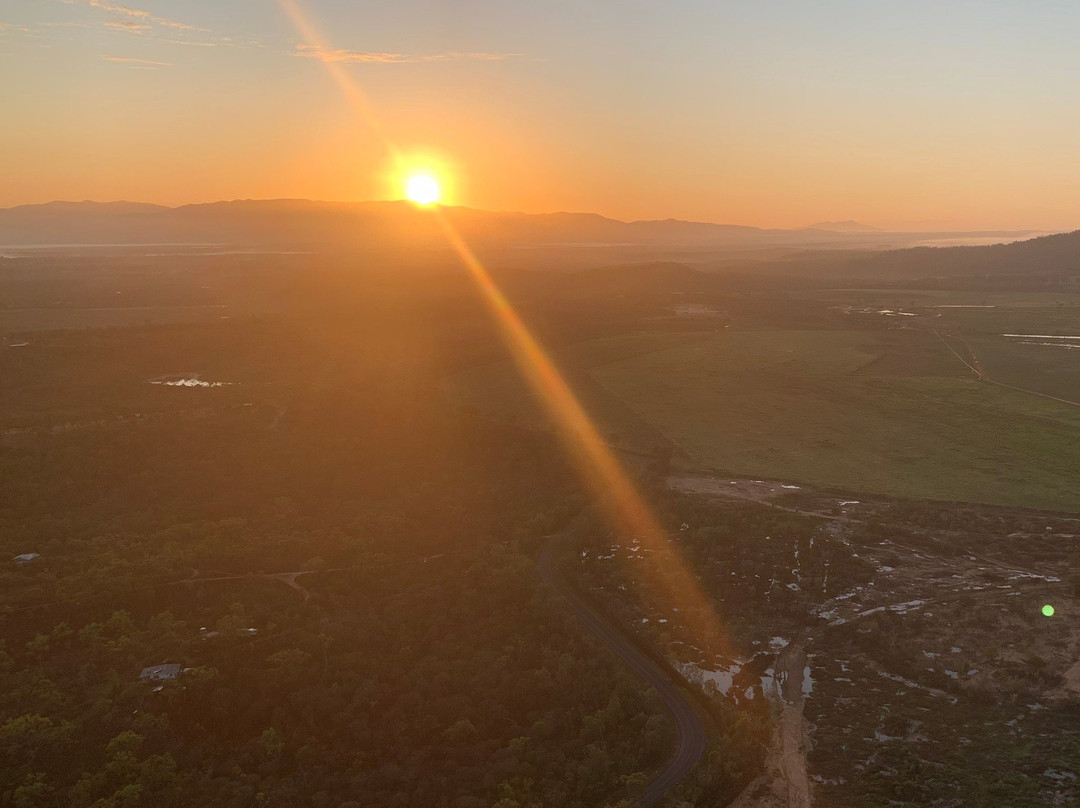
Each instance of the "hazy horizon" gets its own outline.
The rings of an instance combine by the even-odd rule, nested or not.
[[[1078,225],[1054,230],[1026,228],[963,229],[917,228],[904,230],[879,227],[875,223],[856,220],[816,221],[790,227],[774,228],[759,224],[684,219],[668,216],[659,216],[649,219],[624,219],[597,211],[554,209],[547,210],[489,209],[460,204],[453,205],[443,204],[445,208],[457,208],[499,215],[548,216],[566,215],[575,216],[596,216],[627,224],[651,222],[679,222],[730,227],[756,228],[762,230],[820,230],[848,234],[940,233],[946,235],[974,234],[973,244],[979,239],[979,234],[1000,235],[1015,235],[1027,238],[1070,232],[1080,229]],[[166,210],[175,210],[186,207],[221,205],[241,203],[275,203],[292,202],[322,205],[348,205],[411,204],[406,197],[356,200],[302,198],[298,197],[277,197],[273,198],[246,198],[210,199],[172,205],[136,199],[59,199],[2,206],[0,212],[29,207],[46,207],[52,205],[132,205],[156,207]]]
[[[50,0],[0,11],[0,66],[23,79],[1,92],[9,122],[0,136],[6,159],[0,172],[0,206],[64,199],[134,199],[173,206],[211,199],[282,198],[361,200],[396,196],[401,180],[387,141],[399,151],[396,162],[435,168],[448,203],[491,210],[580,210],[626,220],[673,218],[785,229],[851,219],[886,230],[1063,230],[1080,222],[1080,169],[1071,158],[1075,84],[1080,16],[1057,3],[1000,3],[987,15],[971,4],[910,3],[899,9],[836,1],[807,7],[785,0],[762,4],[685,2],[676,13],[650,4],[605,2],[556,8],[475,0],[449,12],[445,4],[424,0],[395,4],[323,2],[277,3],[147,0],[131,7],[103,0]],[[343,97],[325,68],[345,76],[363,93],[363,115]]]

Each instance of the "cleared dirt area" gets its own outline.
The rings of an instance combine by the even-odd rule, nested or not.
[[[1076,561],[1075,534],[1058,533],[1058,553],[1052,558],[1016,533],[1008,553],[995,544],[995,558],[958,549],[961,531],[951,531],[948,542],[932,538],[924,525],[903,526],[883,503],[860,503],[766,481],[679,477],[669,480],[672,489],[697,496],[755,501],[774,509],[821,518],[825,532],[875,569],[871,580],[810,605],[806,628],[793,635],[774,660],[775,688],[769,693],[775,725],[767,772],[741,795],[736,808],[803,808],[810,805],[962,804],[960,794],[982,793],[1003,802],[1041,794],[1034,804],[1065,805],[1080,797],[1080,734],[1054,733],[1060,719],[1080,712],[1080,611],[1075,589],[1059,574]],[[907,765],[931,766],[934,774],[906,791],[900,786],[914,777]],[[1013,768],[1007,778],[997,769],[1008,758]],[[804,666],[813,688],[802,688]],[[1055,606],[1052,618],[1043,614],[1046,603]]]
[[[715,597],[715,607],[737,641],[726,649],[696,635],[681,613],[648,588],[647,568],[658,561],[635,541],[585,549],[580,563],[615,611],[661,648],[692,684],[766,725],[764,772],[732,803],[737,808],[857,806],[1073,805],[1080,799],[1080,592],[1073,574],[1080,568],[1080,536],[1076,519],[1068,514],[957,504],[944,505],[842,495],[778,481],[683,475],[666,480],[685,516],[671,533],[671,541]]]

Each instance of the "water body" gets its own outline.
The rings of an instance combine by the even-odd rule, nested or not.
[[[1020,344],[1027,345],[1033,345],[1073,349],[1080,348],[1080,336],[1045,335],[1033,334],[1003,334],[1002,336]]]

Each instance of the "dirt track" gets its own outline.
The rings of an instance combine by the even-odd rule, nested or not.
[[[805,697],[802,686],[804,671],[807,661],[805,648],[809,632],[803,632],[784,648],[778,656],[775,664],[776,690],[774,701],[779,707],[779,756],[780,768],[786,784],[789,808],[810,808],[811,803],[810,788],[806,759],[807,749],[803,716]]]

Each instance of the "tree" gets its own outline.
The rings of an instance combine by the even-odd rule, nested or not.
[[[476,728],[470,720],[466,719],[461,719],[444,731],[443,735],[451,743],[457,745],[463,745],[473,741],[479,736]]]
[[[54,789],[47,784],[44,773],[29,773],[12,793],[11,804],[13,808],[44,808],[49,805],[55,805]]]
[[[270,727],[260,735],[258,743],[264,755],[268,758],[273,759],[277,759],[283,751],[285,744],[283,736],[277,729]]]
[[[273,669],[277,670],[290,677],[298,676],[312,657],[309,653],[297,648],[291,648],[276,652],[267,658],[267,664]]]
[[[58,753],[57,747],[72,736],[75,726],[66,721],[55,723],[52,719],[36,714],[25,714],[6,721],[0,728],[0,745],[11,758],[23,760],[32,765],[38,757],[50,756]]]

